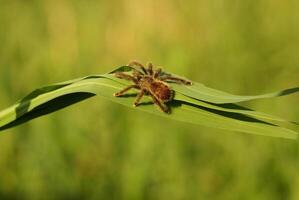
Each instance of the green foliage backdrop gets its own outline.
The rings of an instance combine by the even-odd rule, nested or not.
[[[144,1],[130,0],[116,1],[50,0],[10,1],[0,0],[0,111],[37,87],[90,74],[102,74],[111,70],[111,66],[125,65],[130,59],[137,59],[143,62],[151,61],[155,64],[164,66],[164,69],[203,83],[211,87],[237,94],[257,94],[270,92],[298,85],[299,63],[299,2],[294,0],[280,1],[276,0],[254,1],[222,1],[186,0]],[[100,97],[96,97],[77,105],[4,132],[0,134],[0,199],[14,198],[19,199],[299,199],[299,194],[299,143],[295,141],[263,137],[201,127],[170,120],[117,105]],[[298,95],[270,100],[261,100],[244,105],[292,120],[299,120]]]

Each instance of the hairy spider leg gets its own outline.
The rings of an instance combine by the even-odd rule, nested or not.
[[[137,66],[140,67],[144,74],[148,74],[146,69],[145,69],[144,65],[136,61],[132,61],[127,65],[131,67]]]
[[[187,85],[192,85],[192,82],[190,81],[175,77],[167,76],[163,77],[162,77],[158,80],[165,81],[170,80],[176,83],[179,83]]]
[[[153,75],[153,64],[149,62],[147,65],[148,69],[147,70],[149,74],[149,75]]]
[[[132,82],[137,83],[137,81],[133,76],[126,74],[122,72],[117,72],[116,74],[115,72],[115,77],[122,79],[129,80],[130,81],[134,81]]]
[[[133,88],[139,89],[139,86],[135,85],[131,85],[127,87],[120,91],[116,93],[114,93],[114,96],[118,97],[121,96],[129,90]]]
[[[143,74],[139,71],[134,69],[133,73],[133,77],[136,78],[138,79],[136,80],[140,80],[142,78]]]
[[[140,101],[145,94],[145,90],[141,90],[141,91],[136,98],[134,102],[134,106],[137,107],[138,106]]]
[[[170,113],[170,110],[167,105],[166,105],[158,100],[155,96],[150,93],[150,95],[152,98],[155,104],[157,104],[162,111],[166,113]]]
[[[161,67],[160,69],[159,67],[154,73],[153,75],[155,79],[156,78],[159,77],[159,76],[162,71]]]

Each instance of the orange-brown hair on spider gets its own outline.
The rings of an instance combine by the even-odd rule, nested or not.
[[[129,86],[118,92],[113,95],[119,97],[123,95],[128,91],[133,88],[140,90],[138,94],[134,103],[134,106],[138,106],[141,100],[144,95],[148,95],[152,98],[154,103],[159,106],[162,111],[166,113],[170,113],[170,109],[165,103],[173,100],[174,96],[174,92],[167,83],[167,81],[170,82],[187,85],[191,85],[193,82],[186,80],[180,78],[174,77],[168,74],[162,72],[162,69],[160,68],[153,70],[153,66],[152,63],[148,63],[146,67],[140,63],[136,61],[132,61],[127,65],[134,69],[132,75],[127,74],[122,72],[116,72],[115,75],[118,78],[128,80],[133,82],[134,84]],[[137,66],[140,70],[136,69]]]

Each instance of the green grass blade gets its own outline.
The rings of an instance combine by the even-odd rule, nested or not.
[[[255,111],[245,107],[242,107],[236,104],[231,103],[229,104],[216,104],[203,101],[187,96],[186,95],[176,91],[175,99],[193,104],[204,107],[212,109],[226,112],[235,113],[246,115],[250,117],[253,117],[257,119],[265,121],[269,123],[273,123],[277,122],[280,123],[284,123],[298,125],[298,123],[297,122],[293,122],[283,119],[279,117],[264,113]],[[105,77],[125,85],[130,85],[130,82],[120,79],[116,78],[114,75],[108,74]],[[171,84],[171,85],[174,89],[177,84]]]
[[[76,92],[78,93],[76,93],[66,94],[48,101],[48,102],[43,103],[34,107],[30,110],[27,110],[27,108],[26,103],[28,106],[28,102],[24,102],[24,104],[19,104],[21,105],[17,106],[15,112],[10,112],[10,115],[6,115],[7,116],[6,120],[0,120],[0,124],[6,124],[1,127],[0,126],[0,131],[3,130],[11,128],[15,126],[19,125],[36,118],[56,111],[76,103],[84,100],[93,96],[95,95],[91,93]],[[9,120],[9,116],[14,119],[13,121]],[[5,121],[9,123],[3,123],[1,122],[6,122]]]
[[[297,93],[299,92],[299,87],[296,87],[279,91],[271,93],[259,95],[251,96],[247,96],[235,95],[208,87],[203,84],[195,82],[193,82],[193,85],[189,86],[174,84],[172,85],[174,90],[186,96],[200,100],[216,104],[224,104],[237,103],[241,102],[254,100],[284,96],[292,94]],[[134,68],[126,66],[122,66],[114,70],[109,73],[110,74],[117,72],[129,72],[133,70]],[[174,76],[184,78],[175,74],[171,74]]]
[[[205,85],[198,83],[195,82],[192,86],[176,85],[173,86],[174,90],[187,96],[198,99],[199,100],[205,101],[217,104],[223,104],[236,103],[254,100],[255,100],[278,97],[284,96],[292,94],[299,92],[299,87],[292,88],[276,92],[265,94],[253,96],[246,96],[234,95],[221,91],[207,87]]]
[[[103,96],[115,102],[132,108],[133,98],[131,97],[127,97],[117,98],[112,96],[113,93],[123,88],[126,85],[117,81],[99,76],[94,76],[74,81],[70,84],[51,90],[42,91],[36,95],[28,96],[13,106],[1,112],[0,113],[0,130],[5,130],[21,123],[52,112],[95,95]],[[297,136],[296,132],[261,120],[238,113],[235,113],[218,110],[212,108],[186,101],[183,99],[176,99],[169,104],[172,109],[172,114],[168,115],[163,113],[154,105],[150,103],[144,103],[135,109],[144,111],[171,119],[217,128],[262,135],[269,136],[293,139]]]

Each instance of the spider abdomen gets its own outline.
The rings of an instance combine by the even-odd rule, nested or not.
[[[169,86],[162,82],[158,81],[154,81],[154,82],[150,84],[150,89],[153,94],[160,100],[164,102],[167,102],[172,100],[173,98],[173,92],[170,88]]]

